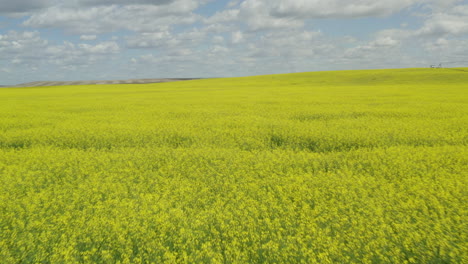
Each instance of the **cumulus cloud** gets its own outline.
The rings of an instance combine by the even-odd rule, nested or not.
[[[237,32],[232,32],[231,37],[232,43],[237,44],[238,44],[244,41],[244,36],[242,32],[240,31],[235,31]]]
[[[35,31],[34,32],[30,31],[22,32],[13,31],[9,31],[9,32],[0,36],[0,59],[29,58],[36,58],[40,55],[36,52],[44,49],[48,45],[48,41],[41,38],[39,32]]]
[[[80,49],[85,53],[92,54],[104,54],[117,53],[121,50],[119,46],[116,42],[110,41],[106,42],[103,42],[96,45],[83,44],[79,44],[78,47]]]
[[[430,64],[437,64],[441,62],[450,67],[462,66],[466,66],[468,62],[468,23],[468,5],[456,5],[443,9],[438,8],[442,5],[438,5],[430,14],[426,15],[423,24],[420,28],[414,29],[403,28],[382,30],[374,34],[374,38],[367,42],[362,42],[351,48],[346,49],[342,60],[354,64],[360,61],[365,65],[379,65],[379,62],[384,65],[395,65],[399,67],[404,67],[427,66]]]
[[[329,56],[329,51],[335,46],[328,39],[324,38],[320,32],[313,31],[287,30],[280,31],[276,31],[267,33],[263,35],[255,41],[250,40],[249,43],[247,56],[251,58],[277,58],[284,61],[285,60],[307,60],[315,56]]]
[[[82,40],[88,41],[97,39],[97,36],[95,35],[81,35],[80,38]]]
[[[225,40],[223,36],[215,35],[217,36],[213,36],[212,41],[212,42],[216,44],[220,44],[224,43]]]
[[[61,80],[80,79],[86,73],[90,76],[95,76],[100,72],[95,70],[103,67],[102,65],[113,61],[118,58],[121,50],[120,46],[115,41],[108,41],[97,43],[93,45],[82,43],[74,43],[67,41],[60,43],[53,43],[43,38],[39,32],[35,31],[11,31],[0,35],[0,65],[5,65],[8,70],[12,73],[1,77],[2,82],[14,84],[24,82],[38,80]],[[69,77],[72,75],[78,75],[74,77]]]
[[[50,43],[41,37],[39,32],[36,31],[32,32],[28,31],[24,32],[11,31],[4,35],[0,35],[0,59],[12,64],[31,63],[41,63],[45,61],[56,63],[74,63],[73,60],[77,63],[82,62],[87,59],[95,59],[99,56],[118,53],[120,49],[119,45],[115,42],[111,41],[98,43],[96,45],[82,44],[77,44],[69,42],[65,42],[58,45]]]
[[[241,1],[242,0],[230,0],[232,1],[228,2],[227,7],[230,8],[237,6]]]
[[[360,58],[358,59],[366,58],[375,57],[375,55],[380,55],[387,56],[399,46],[400,42],[390,37],[381,37],[367,43],[350,48],[345,51],[345,58],[351,59]]]
[[[28,12],[36,10],[50,6],[52,4],[50,0],[0,0],[0,14],[17,13],[21,13]]]
[[[129,48],[157,48],[171,46],[178,44],[179,42],[177,39],[173,38],[169,31],[165,29],[165,31],[156,32],[152,33],[142,33],[136,36],[127,37],[127,44]]]
[[[443,37],[433,41],[427,42],[421,45],[427,53],[431,55],[432,60],[431,63],[442,63],[446,66],[454,67],[459,66],[466,66],[468,62],[468,39],[457,39],[443,38]]]
[[[213,0],[20,0],[12,1],[0,0],[0,14],[26,16],[22,25],[28,29],[22,32],[8,22],[5,27],[15,30],[0,34],[0,61],[2,78],[11,76],[5,69],[12,72],[30,69],[36,73],[57,72],[68,74],[74,71],[81,79],[81,73],[88,71],[90,77],[97,72],[110,73],[129,74],[130,78],[140,76],[145,72],[147,77],[175,77],[232,76],[282,72],[353,68],[373,68],[383,67],[424,65],[435,57],[441,60],[467,57],[468,5],[465,0],[269,0],[229,0],[211,16],[203,15],[212,11],[211,7],[199,8]],[[413,23],[415,19],[400,20],[401,16],[386,20],[385,27],[396,21],[393,26],[375,32],[375,27],[364,27],[362,34],[347,35],[328,32],[336,23],[360,23],[354,19],[366,17],[378,24],[381,17],[390,16],[404,10],[404,16],[416,16],[420,24]],[[58,29],[59,35],[49,40],[39,33],[44,28]],[[78,35],[69,39],[70,34]],[[105,68],[109,61],[113,62]]]
[[[241,3],[237,9],[227,10],[218,13],[209,19],[210,22],[229,21],[235,20],[244,21],[249,27],[252,30],[275,29],[280,28],[298,28],[303,26],[306,19],[334,18],[343,19],[365,17],[376,17],[387,16],[395,13],[419,3],[423,2],[423,0],[383,0],[379,1],[369,0],[357,0],[353,1],[345,0],[246,0]]]
[[[458,5],[449,9],[445,9],[434,13],[426,20],[423,27],[419,30],[418,30],[417,34],[424,36],[435,36],[452,35],[456,35],[460,36],[463,35],[468,34],[468,5]]]
[[[422,0],[422,2],[428,3],[433,10],[441,11],[445,9],[450,8],[460,3],[462,3],[467,0]]]
[[[110,5],[164,5],[175,2],[177,0],[77,0],[78,4],[86,6],[91,6]]]
[[[206,33],[195,29],[194,30],[183,32],[176,34],[172,34],[170,31],[166,30],[158,32],[144,33],[132,36],[127,37],[127,46],[130,48],[140,48],[147,49],[151,48],[156,49],[174,49],[181,48],[193,47],[205,40]]]
[[[35,28],[61,28],[68,32],[79,34],[99,34],[107,32],[113,32],[121,30],[126,30],[142,32],[150,32],[159,31],[170,26],[180,24],[192,24],[201,18],[193,12],[200,4],[194,0],[178,0],[170,2],[166,5],[127,5],[123,6],[113,5],[107,5],[78,8],[73,8],[65,6],[54,6],[40,12],[32,14],[22,25]]]
[[[337,18],[352,17],[386,16],[399,11],[421,1],[419,0],[383,0],[379,1],[371,0],[356,0],[352,1],[346,0],[272,0],[268,1],[264,0],[265,5],[270,6],[270,12],[273,16],[282,17],[315,18]],[[256,2],[259,0],[246,0],[249,1]]]
[[[287,28],[299,28],[303,26],[306,19],[350,19],[366,17],[378,17],[389,16],[404,10],[418,7],[446,11],[446,9],[451,8],[463,0],[383,0],[379,1],[369,0],[357,0],[353,1],[343,0],[246,0],[240,3],[238,1],[230,2],[228,9],[220,11],[205,20],[206,24],[227,23],[245,23],[252,30],[278,29]],[[451,24],[456,27],[464,26],[453,23],[458,18],[464,17],[452,17],[454,21]],[[456,6],[455,9],[460,9],[460,6]]]
[[[243,2],[236,8],[223,10],[216,13],[212,16],[204,19],[205,24],[219,27],[223,24],[246,24],[250,30],[256,31],[272,29],[295,28],[301,27],[305,24],[302,20],[287,18],[275,17],[270,14],[270,8],[268,2],[258,1],[252,1],[248,0]],[[233,7],[236,5],[228,5]]]
[[[247,0],[241,3],[238,18],[243,21],[248,25],[250,29],[255,30],[274,29],[289,28],[293,28],[302,27],[305,23],[301,20],[293,19],[289,18],[275,17],[271,15],[271,7],[268,1],[260,0]]]
[[[298,28],[303,27],[305,19],[335,18],[344,19],[363,17],[377,17],[390,15],[424,1],[422,0],[384,0],[380,1],[368,0],[358,0],[354,1],[342,0],[246,0],[242,2],[234,1],[228,4],[228,9],[220,11],[205,20],[206,24],[233,23],[245,23],[249,29],[255,31],[262,30],[292,28]]]

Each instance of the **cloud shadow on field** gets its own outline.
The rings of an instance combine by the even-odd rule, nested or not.
[[[349,113],[321,113],[299,114],[294,116],[290,119],[303,122],[314,121],[325,121],[343,119],[350,119],[373,118],[396,118],[411,117],[411,115],[407,113],[395,112],[353,112]]]

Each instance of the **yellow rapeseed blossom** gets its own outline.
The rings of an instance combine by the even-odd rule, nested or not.
[[[466,263],[468,259],[467,217],[468,127],[468,76],[463,71],[419,69],[323,72],[138,85],[102,85],[0,89],[0,263],[388,263]]]

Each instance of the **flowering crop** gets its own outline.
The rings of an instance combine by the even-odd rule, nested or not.
[[[403,69],[396,70],[322,72],[139,85],[101,85],[0,89],[0,263],[356,263],[468,263],[467,215],[468,129],[468,74],[448,69]]]

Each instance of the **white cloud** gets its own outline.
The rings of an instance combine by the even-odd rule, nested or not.
[[[185,76],[199,77],[230,76],[261,74],[276,72],[291,72],[306,67],[310,69],[318,69],[317,60],[327,60],[325,54],[332,53],[333,43],[323,39],[320,32],[301,30],[287,30],[268,32],[261,35],[252,32],[234,31],[242,36],[243,42],[235,44],[231,40],[225,42],[225,38],[217,35],[188,48],[191,52],[179,53],[171,52],[175,47],[169,47],[165,49],[159,48],[143,56],[135,58],[131,64],[139,70],[151,69],[160,73],[173,74],[179,72]],[[182,50],[186,49],[176,45],[175,50]],[[232,37],[237,38],[235,32]],[[217,39],[214,43],[213,38]]]
[[[0,72],[9,73],[11,73],[11,70],[5,67],[1,67],[3,68],[0,68]]]
[[[248,25],[251,30],[277,29],[286,28],[293,28],[302,27],[305,23],[301,20],[294,19],[288,18],[281,18],[275,17],[271,15],[271,6],[268,1],[260,0],[247,0],[242,2],[240,6],[240,12],[238,18],[243,21]]]
[[[177,34],[173,34],[168,30],[158,32],[150,33],[143,33],[133,36],[127,37],[127,44],[129,48],[150,48],[167,49],[184,48],[193,47],[202,42],[206,40],[206,32],[194,29],[189,31],[183,32]]]
[[[166,46],[170,46],[176,44],[177,40],[174,39],[168,30],[158,32],[150,33],[142,33],[136,36],[128,37],[127,40],[127,44],[129,48],[153,48]]]
[[[467,0],[426,0],[420,2],[426,2],[430,5],[431,9],[440,11],[445,10],[465,1]]]
[[[240,10],[238,9],[228,9],[221,11],[217,12],[212,16],[203,21],[207,24],[226,23],[231,22],[236,22],[239,18],[239,14]]]
[[[424,65],[430,60],[443,61],[466,57],[468,42],[468,5],[462,0],[282,0],[227,0],[224,9],[217,9],[213,16],[203,17],[203,13],[212,11],[210,7],[199,9],[210,0],[69,0],[24,0],[12,1],[0,0],[0,12],[10,16],[15,13],[27,16],[22,25],[26,27],[60,29],[54,39],[64,39],[60,43],[49,41],[37,31],[28,30],[24,32],[12,31],[0,35],[0,61],[2,77],[10,78],[16,72],[28,71],[37,75],[56,71],[66,77],[73,72],[81,79],[98,74],[135,77],[141,76],[160,77],[234,76],[282,72],[353,68],[369,68]],[[412,18],[400,20],[400,16],[390,19],[377,32],[371,31],[380,26],[366,27],[358,34],[336,32],[337,24],[348,23],[349,29],[361,22],[354,18],[371,17],[368,21],[379,23],[382,16],[390,16],[403,10],[401,14]],[[69,34],[76,34],[79,38],[74,37],[67,41]],[[8,22],[4,28],[12,28],[12,23]],[[12,74],[6,74],[4,69],[8,69]],[[319,25],[322,31],[318,30],[314,24]],[[419,29],[414,21],[419,20]]]
[[[343,18],[348,17],[352,18],[357,17],[382,16],[386,16],[399,11],[421,1],[419,0],[382,0],[378,1],[372,0],[356,0],[352,1],[346,0],[268,0],[270,1],[262,0],[270,6],[270,12],[273,16],[282,17],[317,18]],[[258,2],[258,0],[249,0],[247,1]]]
[[[21,13],[32,12],[37,10],[42,9],[60,6],[67,6],[75,8],[78,7],[107,6],[116,5],[124,6],[133,5],[167,5],[181,0],[66,0],[68,1],[60,0],[0,0],[0,14],[17,13]]]
[[[458,5],[449,9],[445,9],[441,11],[433,13],[425,22],[423,27],[416,33],[423,36],[435,36],[454,35],[458,35],[460,36],[468,34],[468,5]]]
[[[38,52],[48,45],[48,41],[40,38],[39,32],[32,32],[28,31],[24,32],[10,31],[8,33],[0,36],[0,60],[5,59],[13,59],[18,57],[29,58],[38,58]]]
[[[227,5],[228,8],[232,8],[238,5],[240,5],[238,4],[242,1],[240,0],[231,0]]]
[[[224,43],[225,40],[223,36],[215,35],[217,36],[213,36],[212,41],[212,42],[216,44],[220,44]]]
[[[164,5],[172,3],[176,1],[177,0],[78,0],[76,1],[78,5],[90,6],[111,5]]]
[[[323,56],[324,55],[328,56],[328,51],[334,47],[333,43],[332,43],[319,32],[295,30],[284,30],[280,31],[275,31],[264,34],[255,41],[252,38],[247,41],[249,44],[247,56],[253,58],[277,58],[280,60],[308,60],[313,57]]]
[[[112,41],[101,42],[94,45],[73,43],[68,41],[59,44],[51,43],[43,38],[39,32],[35,31],[28,31],[22,32],[14,31],[10,31],[0,36],[0,65],[5,65],[5,68],[10,70],[10,74],[7,74],[1,77],[3,82],[12,84],[29,81],[40,80],[50,80],[69,79],[73,75],[78,75],[77,79],[83,78],[83,76],[95,76],[101,65],[111,62],[118,58],[121,50],[118,44]]]
[[[101,56],[118,53],[121,50],[116,42],[102,42],[95,45],[83,44],[76,44],[69,42],[65,42],[59,45],[50,44],[47,40],[42,39],[39,32],[23,32],[11,31],[4,35],[0,35],[0,60],[4,60],[8,61],[12,64],[34,64],[46,62],[59,63],[73,63],[75,59],[77,64],[89,59],[94,60]]]
[[[389,56],[390,52],[392,53],[398,47],[400,42],[390,37],[385,37],[383,38],[379,38],[368,43],[363,44],[352,48],[347,49],[344,54],[344,57],[350,59],[358,59],[369,58],[377,56]]]
[[[245,0],[240,4],[238,14],[236,9],[219,12],[209,19],[210,22],[217,22],[237,20],[245,22],[251,30],[257,30],[285,28],[299,28],[303,26],[306,19],[330,18],[336,18],[340,19],[364,17],[376,17],[387,16],[395,13],[419,3],[425,2],[422,0],[383,0],[379,1],[371,0],[357,0],[353,1],[345,0]]]
[[[301,27],[305,24],[302,20],[287,18],[274,17],[270,13],[270,9],[268,4],[261,1],[252,1],[248,0],[241,3],[239,7],[234,9],[227,9],[216,13],[211,17],[204,19],[204,22],[212,26],[219,26],[222,24],[246,24],[250,30],[256,31],[259,30],[271,29],[294,28]]]
[[[240,31],[236,31],[231,34],[231,40],[233,44],[238,44],[244,41],[244,36],[242,32]]]
[[[217,45],[213,46],[210,50],[210,51],[212,54],[227,53],[229,52],[229,48],[226,47],[221,45]]]
[[[97,38],[97,36],[95,35],[81,35],[80,38],[82,40],[88,41],[92,40],[96,40]]]
[[[218,12],[210,18],[206,19],[205,23],[226,23],[239,22],[246,23],[251,30],[279,29],[286,28],[299,28],[303,26],[305,19],[330,18],[347,18],[387,16],[424,1],[420,0],[384,0],[380,1],[368,0],[357,0],[353,1],[345,0],[245,0],[240,4],[238,8],[225,10]],[[227,5],[234,8],[238,3]]]
[[[361,65],[357,67],[364,68],[383,67],[387,65],[386,67],[414,67],[421,66],[426,67],[431,64],[445,63],[448,67],[462,66],[466,66],[468,62],[468,29],[465,21],[468,21],[464,16],[465,7],[456,6],[456,8],[448,9],[444,12],[440,11],[435,12],[431,15],[427,16],[421,28],[417,29],[388,29],[377,32],[372,40],[367,42],[361,43],[351,48],[345,50],[342,61],[351,65]]]
[[[51,5],[51,1],[49,0],[0,0],[0,14],[19,13],[23,13],[45,8]]]
[[[314,19],[330,18],[339,19],[349,19],[365,17],[379,17],[392,15],[405,9],[424,6],[429,9],[446,11],[448,8],[461,9],[461,6],[453,7],[462,0],[383,0],[379,1],[369,0],[356,0],[352,1],[346,0],[245,0],[237,8],[220,11],[211,17],[206,19],[205,23],[211,24],[222,23],[246,23],[251,30],[279,29],[286,28],[299,28],[303,26],[306,19]],[[452,31],[463,32],[459,28],[465,28],[465,23],[460,21],[466,21],[464,15],[442,18],[444,22],[437,26],[446,29],[452,27]],[[433,29],[426,29],[429,31],[438,29],[436,25]],[[227,6],[232,7],[237,6],[237,3]],[[447,20],[453,20],[448,23]],[[458,23],[454,22],[458,19]]]
[[[106,5],[90,7],[72,8],[64,6],[54,6],[39,12],[32,14],[22,25],[35,28],[61,28],[68,32],[80,34],[99,34],[107,32],[113,32],[121,30],[127,30],[141,32],[152,32],[159,31],[173,25],[182,24],[191,24],[201,19],[193,12],[200,4],[194,0],[179,0],[163,5],[127,5],[123,6],[113,5]]]
[[[117,43],[112,41],[108,41],[110,42],[104,42],[96,44],[98,45],[80,44],[78,45],[79,49],[82,49],[84,53],[93,54],[104,54],[117,53],[121,50],[120,49]]]
[[[440,38],[430,42],[425,43],[422,45],[427,53],[430,54],[433,59],[433,63],[442,63],[446,66],[452,67],[457,66],[466,66],[468,63],[468,39],[454,39]]]

